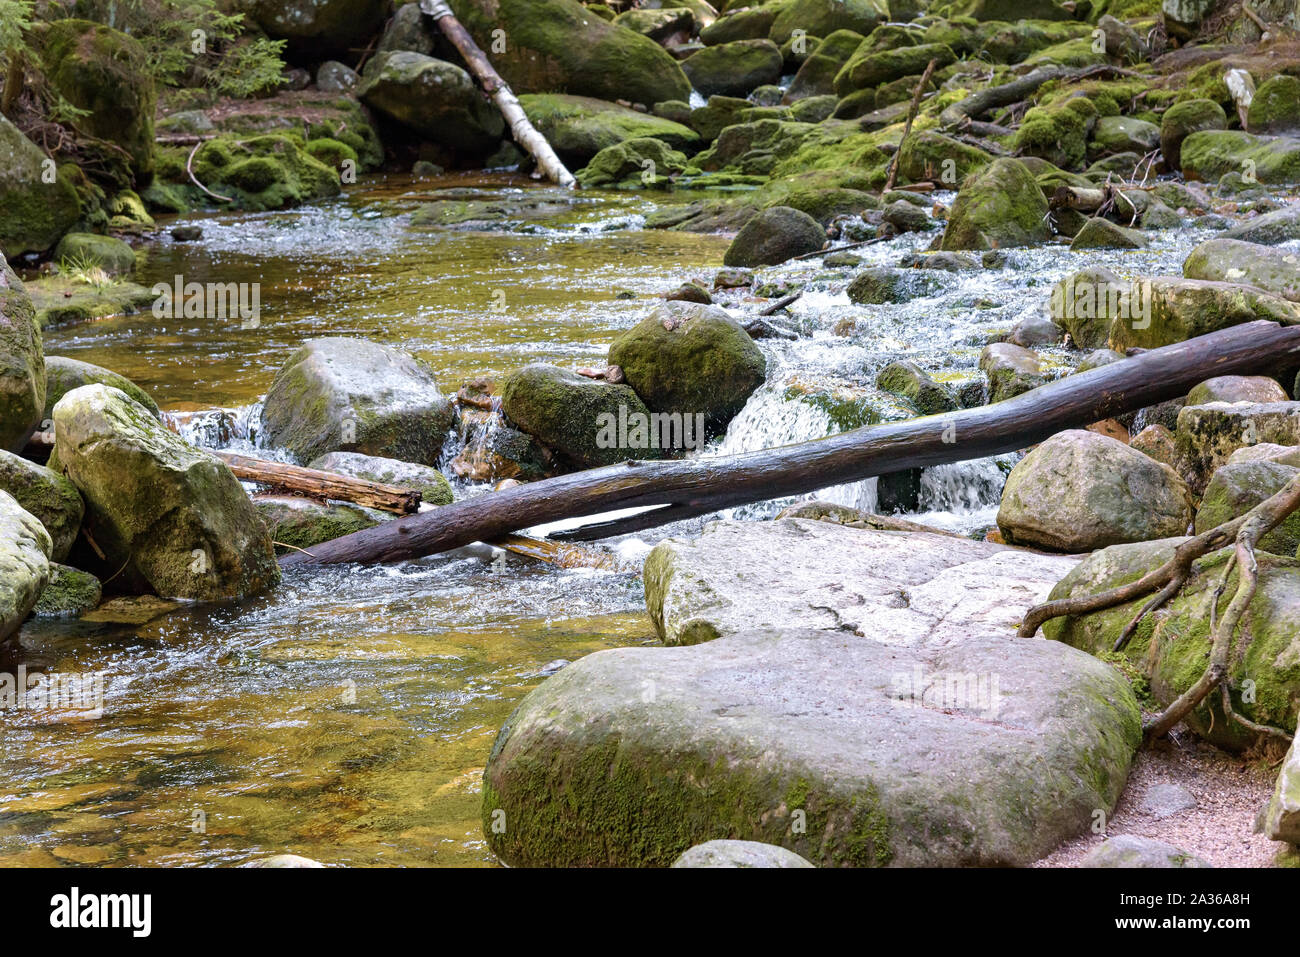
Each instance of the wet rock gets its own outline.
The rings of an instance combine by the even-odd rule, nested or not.
[[[780,264],[795,256],[818,251],[826,244],[826,233],[814,218],[801,211],[786,206],[775,206],[764,210],[749,220],[735,237],[724,255],[724,265],[746,267]]]
[[[986,249],[1030,245],[1049,240],[1051,231],[1046,220],[1048,209],[1041,190],[1026,166],[1016,159],[999,158],[964,183],[952,208],[940,248],[945,250]]]
[[[1183,264],[1183,273],[1187,278],[1238,283],[1254,286],[1292,301],[1300,301],[1300,252],[1226,238],[1217,238],[1200,244],[1192,250]]]
[[[742,40],[704,48],[682,61],[682,68],[694,88],[704,96],[718,95],[743,96],[758,86],[773,83],[780,78],[783,59],[776,44],[767,39]]]
[[[1226,680],[1234,710],[1254,722],[1294,729],[1300,698],[1300,676],[1290,664],[1300,652],[1300,562],[1260,550],[1258,589],[1240,624],[1240,634],[1250,636],[1233,655]],[[1208,593],[1218,589],[1231,545],[1199,560],[1181,591],[1142,623],[1122,652],[1137,671],[1148,676],[1153,698],[1165,708],[1199,679],[1208,663],[1209,619],[1205,612]],[[1113,546],[1093,553],[1061,580],[1051,593],[1050,600],[1095,594],[1134,580],[1168,560],[1184,537]],[[1043,635],[1096,655],[1109,656],[1119,635],[1149,597],[1083,616],[1054,619],[1043,626]],[[1221,696],[1215,692],[1184,720],[1196,735],[1223,749],[1240,752],[1256,743],[1256,735],[1224,715]],[[1223,602],[1236,591],[1238,582],[1235,570],[1229,577]]]
[[[671,301],[682,301],[706,305],[710,305],[714,302],[707,290],[697,283],[691,282],[686,282],[674,290],[666,294],[664,298]]]
[[[55,450],[59,469],[80,490],[86,506],[85,524],[99,550],[88,558],[76,548],[77,565],[102,575],[115,575],[114,586],[123,591],[150,589],[160,596],[209,600],[256,594],[280,581],[269,538],[244,490],[225,464],[211,454],[191,446],[120,391],[97,383],[68,392],[54,408]]]
[[[1258,136],[1240,131],[1223,130],[1195,132],[1186,137],[1181,146],[1182,172],[1190,179],[1213,181],[1226,174],[1249,168],[1258,182],[1264,184],[1283,184],[1300,182],[1300,138],[1280,136]]]
[[[927,295],[934,291],[937,284],[934,278],[929,275],[885,267],[869,267],[858,273],[846,288],[845,292],[851,302],[862,305],[906,302],[915,297]]]
[[[796,29],[804,29],[808,37],[828,37],[838,30],[850,30],[865,36],[890,18],[887,4],[881,0],[794,0],[780,8],[769,35],[770,39],[779,44],[787,43]]]
[[[819,123],[831,117],[838,102],[837,98],[832,95],[809,96],[809,97],[795,101],[790,107],[789,115],[793,120],[804,123]]]
[[[998,402],[1026,392],[1043,384],[1046,380],[1037,354],[1028,349],[1009,343],[993,343],[984,348],[980,357],[980,368],[989,379],[989,402]]]
[[[660,140],[647,138],[635,138],[603,149],[593,157],[588,165],[577,173],[578,183],[587,188],[611,187],[624,188],[656,188],[669,184],[671,175],[680,173],[686,168],[688,161],[685,154],[671,149]]]
[[[175,226],[170,230],[170,234],[173,240],[177,242],[191,242],[200,240],[203,235],[201,227],[190,225]]]
[[[1264,833],[1273,840],[1300,844],[1300,751],[1293,740],[1280,770],[1274,792],[1266,809],[1264,820]]]
[[[32,303],[22,282],[0,255],[0,448],[19,452],[41,421],[46,392],[42,339]]]
[[[1183,473],[1195,491],[1203,489],[1209,478],[1238,449],[1264,442],[1290,446],[1300,444],[1300,402],[1278,402],[1257,404],[1213,402],[1206,404],[1185,406],[1178,414],[1175,438]]]
[[[1087,220],[1071,242],[1070,249],[1074,251],[1108,248],[1132,249],[1145,248],[1148,244],[1146,238],[1140,231],[1122,227],[1102,217],[1092,217]]]
[[[1186,404],[1194,406],[1215,402],[1225,402],[1230,403],[1245,402],[1257,404],[1289,401],[1289,396],[1276,380],[1266,376],[1221,376],[1206,380],[1193,387],[1186,398]]]
[[[450,401],[440,393],[431,371],[410,356],[388,346],[360,339],[329,337],[305,341],[278,372],[268,392],[262,413],[262,423],[271,442],[288,449],[305,462],[331,451],[349,451],[430,465],[438,461],[453,418]]]
[[[355,95],[365,104],[428,140],[471,155],[485,155],[496,148],[506,129],[501,114],[478,90],[471,76],[462,67],[418,53],[395,51],[379,54],[368,63]]]
[[[448,481],[437,469],[425,465],[372,455],[338,451],[325,454],[311,461],[308,467],[414,490],[421,492],[421,504],[440,505],[450,504],[453,499],[452,490]]]
[[[1092,148],[1097,153],[1119,153],[1130,152],[1140,156],[1159,148],[1161,143],[1161,128],[1152,123],[1132,117],[1120,116],[1102,116],[1097,119],[1093,132]]]
[[[911,361],[896,361],[886,365],[876,377],[876,385],[883,390],[896,394],[908,400],[919,415],[930,415],[953,411],[958,407],[950,390],[936,382],[923,370]]]
[[[1253,133],[1300,133],[1300,78],[1282,74],[1268,79],[1259,86],[1250,104],[1247,117],[1248,129]]]
[[[901,147],[898,158],[898,174],[902,182],[934,181],[955,187],[969,176],[982,170],[993,161],[992,155],[978,148],[930,130],[915,131]]]
[[[906,46],[884,50],[875,50],[865,42],[855,54],[848,59],[835,78],[835,93],[842,98],[855,91],[877,87],[905,77],[920,76],[930,61],[935,60],[937,70],[956,62],[956,55],[947,45],[935,43]]]
[[[1080,867],[1103,868],[1204,868],[1213,866],[1203,860],[1175,846],[1150,838],[1131,835],[1118,835],[1105,841],[1081,860]]]
[[[690,128],[661,117],[632,110],[614,103],[588,97],[558,94],[532,94],[521,97],[520,101],[529,119],[545,137],[563,160],[576,166],[593,160],[602,150],[642,139],[658,140],[672,152],[697,147],[699,136]],[[661,156],[654,157],[666,175],[671,164],[680,169],[684,164],[685,156],[673,163]],[[644,153],[647,147],[642,146],[638,149]]]
[[[749,269],[733,267],[729,267],[718,270],[714,278],[714,289],[726,289],[745,288],[751,285],[753,281],[753,273]]]
[[[551,365],[535,363],[514,372],[503,381],[501,391],[502,407],[509,419],[521,430],[580,466],[593,467],[611,464],[628,459],[658,458],[662,452],[656,447],[651,447],[648,426],[641,435],[633,427],[638,422],[649,422],[649,410],[630,386],[585,377]],[[618,434],[618,425],[627,422],[624,435]]]
[[[121,275],[130,273],[134,268],[136,260],[135,252],[127,243],[114,237],[87,233],[68,233],[60,241],[54,250],[54,258],[60,262],[102,268],[108,275]]]
[[[299,855],[289,854],[280,854],[267,858],[259,859],[249,862],[243,866],[251,868],[324,868],[325,865],[317,861]]]
[[[689,126],[697,132],[704,143],[713,143],[724,128],[739,123],[739,114],[751,106],[746,99],[734,97],[714,95],[709,97],[706,105],[692,110]]]
[[[532,436],[498,422],[493,422],[487,427],[468,436],[464,447],[451,464],[454,473],[463,480],[479,482],[498,482],[504,480],[531,481],[545,477],[552,469],[553,457],[549,449],[537,442]]]
[[[125,377],[102,367],[78,360],[59,356],[45,356],[45,379],[46,385],[43,418],[52,418],[53,407],[66,393],[83,385],[99,383],[118,389],[156,416],[161,416],[156,403],[146,392]]]
[[[1179,342],[1255,319],[1265,319],[1284,324],[1300,323],[1300,305],[1249,286],[1204,280],[1185,279],[1178,277],[1155,277],[1131,286],[1130,298],[1121,299],[1111,318],[1108,343],[1114,348],[1124,350],[1135,347],[1154,348]]]
[[[1093,350],[1087,353],[1076,368],[1076,372],[1084,372],[1125,359],[1125,356],[1113,350],[1104,348]]]
[[[1205,490],[1196,514],[1195,531],[1199,534],[1242,515],[1280,490],[1300,472],[1298,468],[1273,461],[1227,463],[1214,472]],[[1278,555],[1295,556],[1300,545],[1300,515],[1293,513],[1272,531],[1260,539],[1258,547]]]
[[[700,30],[699,38],[705,45],[717,45],[742,40],[758,39],[767,37],[775,17],[775,11],[761,7],[743,9],[734,13],[727,13]]]
[[[815,866],[804,858],[780,846],[751,841],[719,839],[696,845],[686,851],[671,864],[672,868],[810,868]]]
[[[0,206],[6,213],[0,220],[0,256],[14,257],[29,253],[42,253],[50,249],[80,218],[80,203],[71,171],[57,172],[55,181],[38,190],[32,188],[32,184],[41,183],[48,159],[45,153],[25,136],[4,116],[0,117]]]
[[[1059,344],[1063,338],[1063,330],[1046,315],[1039,313],[1032,313],[1018,321],[1012,328],[1008,336],[1008,342],[1026,348],[1031,348]]]
[[[0,489],[0,644],[10,638],[35,606],[50,577],[49,558],[52,546],[49,534],[37,519],[21,507],[11,495]]]
[[[1234,227],[1225,232],[1222,238],[1233,239],[1268,245],[1275,245],[1294,239],[1300,239],[1300,203],[1255,218]]]
[[[883,220],[892,226],[899,232],[923,231],[929,228],[932,222],[930,217],[926,211],[909,202],[898,200],[886,206],[882,213]]]
[[[378,525],[382,520],[368,510],[354,505],[334,502],[325,503],[294,496],[276,496],[258,495],[252,502],[265,525],[279,555],[298,549],[309,549],[315,545]]]
[[[261,27],[271,38],[287,40],[294,50],[317,52],[342,52],[350,48],[362,46],[383,26],[389,7],[383,0],[317,0],[304,4],[291,0],[234,0],[233,7]]]
[[[1177,471],[1177,457],[1174,434],[1168,427],[1157,423],[1142,428],[1130,441],[1130,447],[1157,461],[1169,466]]]
[[[205,141],[194,154],[193,165],[195,174],[208,188],[234,199],[242,208],[252,210],[280,209],[336,195],[341,191],[339,173],[310,155],[298,138],[277,133],[248,137],[229,134]]]
[[[852,30],[836,30],[828,35],[804,61],[800,66],[788,90],[787,99],[796,102],[805,98],[834,95],[834,79],[843,65],[865,39],[862,34]]]
[[[1191,499],[1185,483],[1173,469],[1112,438],[1084,430],[1069,430],[1056,434],[1032,450],[1009,474],[996,520],[1007,543],[1078,553],[1121,543],[1151,540],[1185,533],[1192,519]]]
[[[1046,160],[1063,170],[1079,169],[1086,160],[1089,136],[1098,118],[1098,110],[1089,98],[1077,96],[1032,108],[1028,111],[1016,133],[1013,143],[1018,152]]]
[[[72,483],[52,470],[0,449],[0,489],[8,493],[43,525],[51,538],[50,559],[61,562],[67,555],[80,528],[84,511],[84,504],[80,494]]]
[[[719,307],[680,302],[667,302],[612,342],[607,361],[622,368],[627,382],[651,411],[658,413],[679,413],[684,417],[703,413],[709,435],[720,434],[753,392],[765,381],[766,359],[745,330]]]
[[[317,70],[315,81],[317,88],[323,92],[350,93],[360,84],[361,78],[359,74],[344,64],[334,60],[326,60]],[[413,6],[409,5],[399,8],[399,16],[402,10],[412,9],[418,11],[418,5]]]
[[[33,610],[34,616],[52,618],[79,617],[97,607],[102,597],[102,589],[99,580],[89,573],[51,561],[49,582],[42,592]]]
[[[662,543],[647,563],[648,606],[657,616],[651,564],[675,565],[674,550],[694,552],[690,567],[664,568],[682,599],[699,601],[736,623],[749,616],[780,616],[782,629],[731,631],[694,647],[623,649],[578,660],[527,697],[497,740],[484,777],[484,821],[505,817],[516,824],[489,837],[493,850],[510,864],[668,864],[690,846],[721,836],[779,844],[819,865],[921,866],[1028,863],[1088,826],[1095,808],[1114,805],[1139,737],[1139,715],[1126,682],[1108,667],[1045,642],[1013,639],[1014,621],[1046,581],[1025,585],[1031,566],[1045,579],[1069,561],[938,535],[858,530],[816,521],[787,519],[772,523],[716,523],[695,543]],[[828,602],[863,624],[861,633],[820,604]],[[965,681],[997,683],[997,694],[982,694]],[[733,558],[740,543],[753,566],[741,569]],[[1015,668],[1007,668],[1008,642],[1015,645]],[[807,830],[789,827],[798,810]],[[959,759],[962,775],[942,773]],[[856,604],[843,591],[863,592]]]

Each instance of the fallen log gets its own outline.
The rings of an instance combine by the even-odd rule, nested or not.
[[[939,119],[941,128],[951,128],[967,120],[973,120],[992,109],[1017,102],[1033,94],[1045,83],[1058,77],[1070,75],[1073,71],[1062,67],[1049,66],[1036,69],[1025,76],[1001,85],[987,87],[970,95],[942,111]]]
[[[513,139],[535,159],[539,169],[560,186],[571,189],[577,181],[556,155],[548,142],[529,121],[518,100],[444,0],[419,0],[421,11],[432,18],[441,31],[460,53],[471,71],[497,106],[510,127]]]
[[[1220,375],[1258,373],[1300,360],[1300,326],[1283,326],[1262,320],[1243,324],[1064,378],[993,405],[857,429],[820,439],[741,455],[648,463],[633,461],[525,484],[348,535],[316,547],[312,556],[296,553],[280,559],[283,565],[318,563],[382,563],[411,559],[480,541],[488,541],[538,524],[599,514],[613,510],[659,506],[651,511],[551,536],[568,540],[588,540],[627,533],[747,503],[800,494],[885,473],[1016,451],[1070,427],[1077,427],[1185,395],[1196,383]]]
[[[409,514],[418,511],[422,494],[418,491],[330,472],[250,457],[227,451],[212,451],[214,455],[223,460],[237,478],[321,500],[332,499],[399,514]]]

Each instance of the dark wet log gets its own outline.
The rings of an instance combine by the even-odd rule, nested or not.
[[[617,509],[658,507],[653,511],[578,529],[555,538],[587,540],[631,532],[752,502],[805,493],[890,472],[978,458],[1018,450],[1059,432],[1185,395],[1196,383],[1220,375],[1261,373],[1300,360],[1300,329],[1257,320],[1064,378],[994,405],[858,429],[821,439],[736,456],[657,462],[633,461],[526,484],[378,526],[316,546],[311,557],[297,552],[281,559],[281,564],[402,561],[497,537],[538,524],[599,514]]]
[[[987,87],[946,108],[940,115],[940,126],[946,128],[957,126],[967,120],[973,120],[995,108],[1018,102],[1033,94],[1041,86],[1049,80],[1071,74],[1071,70],[1061,67],[1042,67],[1035,70],[1025,76],[1001,85]]]
[[[322,500],[337,500],[400,514],[416,513],[420,504],[421,492],[330,472],[249,457],[226,451],[213,451],[214,455],[223,460],[237,478]]]

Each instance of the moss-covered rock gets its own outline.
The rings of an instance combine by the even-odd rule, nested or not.
[[[712,147],[696,156],[693,163],[704,171],[728,171],[742,174],[766,176],[776,172],[783,159],[794,157],[804,141],[817,134],[820,127],[809,124],[771,119],[764,119],[750,123],[738,123],[724,127],[718,135]],[[811,167],[803,163],[795,163],[795,168],[781,171],[777,174],[801,172]],[[835,167],[852,166],[849,157],[841,156]]]
[[[319,60],[321,53],[341,52],[364,45],[383,25],[390,9],[387,0],[242,0],[230,0],[231,5],[273,38],[288,40],[293,50],[314,53]]]
[[[746,266],[775,265],[786,261],[795,256],[820,250],[826,241],[825,231],[811,215],[786,206],[775,206],[764,210],[749,220],[737,234],[724,255],[724,264],[728,266]]]
[[[280,209],[335,195],[341,190],[339,173],[308,154],[297,135],[267,134],[248,138],[221,136],[204,142],[194,155],[193,165],[195,173],[208,188],[233,198],[243,208],[251,210]]]
[[[1300,239],[1300,205],[1291,205],[1239,224],[1222,234],[1222,238],[1234,239],[1268,245],[1276,245],[1292,239]]]
[[[356,94],[367,105],[426,139],[471,156],[484,156],[497,147],[505,131],[505,125],[500,112],[482,96],[468,72],[451,63],[418,53],[395,51],[379,54],[367,64]]]
[[[922,74],[931,60],[936,61],[936,70],[956,62],[956,54],[944,44],[923,44],[880,51],[872,50],[869,37],[844,64],[834,81],[835,93],[842,97],[856,90],[871,88],[905,77]]]
[[[1254,319],[1265,319],[1284,324],[1300,324],[1300,305],[1250,286],[1177,277],[1157,277],[1134,284],[1127,299],[1121,300],[1119,308],[1110,325],[1109,340],[1111,347],[1122,351],[1132,347],[1151,348],[1168,345]]]
[[[1161,128],[1155,124],[1129,116],[1102,116],[1097,119],[1092,134],[1091,150],[1094,155],[1124,153],[1135,153],[1140,156],[1159,148],[1161,141]]]
[[[739,122],[738,116],[752,105],[744,98],[717,96],[708,97],[706,105],[693,110],[690,115],[690,127],[698,133],[703,143],[710,143],[717,139],[723,129]]]
[[[422,504],[440,506],[450,504],[453,500],[453,494],[450,484],[444,475],[436,469],[429,466],[395,459],[349,452],[330,452],[311,461],[308,467],[419,491]]]
[[[1098,117],[1097,108],[1089,98],[1073,97],[1047,105],[1034,107],[1026,113],[1013,141],[1016,150],[1046,159],[1062,169],[1076,169],[1082,166],[1087,156],[1087,144]]]
[[[69,270],[57,275],[39,277],[26,284],[35,312],[36,322],[42,328],[80,323],[111,316],[130,315],[150,307],[159,297],[150,288],[122,279],[110,279],[106,283],[102,277],[81,275],[77,270]]]
[[[850,30],[865,36],[890,18],[887,4],[882,0],[791,0],[779,8],[768,38],[781,45],[790,39],[795,29],[803,29],[808,37],[828,37],[838,30]]]
[[[767,38],[769,32],[776,15],[776,10],[759,6],[725,14],[699,31],[699,38],[705,45],[718,45],[741,40]]]
[[[576,166],[587,163],[603,150],[634,139],[656,139],[674,151],[697,148],[700,136],[690,128],[661,117],[632,110],[617,104],[587,97],[558,94],[532,94],[519,97],[527,116],[565,162]]]
[[[0,449],[19,451],[41,421],[46,392],[42,338],[32,303],[20,279],[0,255]]]
[[[919,415],[933,415],[953,411],[957,408],[956,400],[948,388],[934,381],[927,373],[914,363],[904,360],[889,363],[877,376],[876,383],[878,387],[907,399]]]
[[[368,510],[350,504],[334,502],[325,503],[294,496],[270,496],[262,495],[252,500],[258,515],[265,524],[278,555],[298,549],[309,549],[315,545],[378,525],[382,520]]]
[[[92,574],[72,567],[50,562],[50,583],[43,589],[32,613],[38,617],[56,618],[77,617],[97,607],[102,597],[102,587],[100,581]]]
[[[523,431],[562,455],[565,459],[582,467],[596,467],[630,459],[658,458],[662,451],[650,445],[649,410],[631,386],[592,379],[551,365],[534,363],[514,372],[505,379],[501,388],[502,407],[509,419]],[[620,423],[627,424],[620,434]],[[635,428],[642,424],[641,435]]]
[[[59,469],[79,489],[86,504],[85,522],[99,550],[74,548],[75,564],[103,576],[113,575],[113,587],[125,591],[153,590],[159,596],[211,600],[254,594],[278,583],[279,573],[266,532],[240,483],[220,459],[187,443],[120,391],[97,383],[67,393],[54,408],[55,450]]]
[[[577,174],[578,181],[583,187],[649,188],[662,187],[669,183],[672,175],[681,173],[686,167],[688,161],[685,154],[672,149],[661,140],[645,138],[636,138],[604,148]]]
[[[829,34],[801,64],[787,92],[787,99],[793,101],[808,97],[833,94],[836,75],[865,39],[862,34],[853,30],[840,29]]]
[[[1240,131],[1224,130],[1207,130],[1192,133],[1185,138],[1181,147],[1182,171],[1187,178],[1214,181],[1229,173],[1249,174],[1255,181],[1265,184],[1300,183],[1300,138],[1284,136],[1259,136]]]
[[[1256,287],[1290,300],[1300,302],[1300,253],[1232,239],[1215,238],[1195,247],[1184,262],[1183,273],[1187,278],[1239,283]]]
[[[1210,130],[1224,130],[1228,126],[1225,110],[1213,100],[1197,98],[1181,101],[1170,106],[1162,118],[1160,129],[1160,143],[1167,167],[1182,170],[1181,148],[1183,141],[1193,133]]]
[[[1046,380],[1039,356],[1031,350],[1011,343],[1000,342],[987,345],[982,351],[979,364],[988,379],[988,396],[990,402],[998,402],[1026,392],[1043,384]]]
[[[1046,220],[1048,209],[1047,202],[1033,176],[1024,164],[1012,158],[999,158],[964,181],[952,209],[941,245],[943,250],[988,249],[1029,245],[1050,239],[1051,232]]]
[[[441,394],[432,373],[409,355],[385,345],[360,339],[328,337],[305,341],[278,372],[267,393],[261,421],[269,439],[307,461],[331,451],[348,451],[424,464],[436,464],[452,423],[451,401]]]
[[[993,156],[988,152],[930,130],[913,132],[903,144],[899,152],[898,163],[899,182],[910,183],[925,181],[937,182],[953,188],[992,162]]]
[[[695,17],[690,9],[678,8],[633,8],[616,15],[612,22],[662,44],[674,37],[688,39],[695,30]]]
[[[50,572],[49,558],[52,546],[49,534],[38,520],[19,505],[11,495],[0,488],[0,646],[11,637],[34,607],[49,580]]]
[[[1252,133],[1300,133],[1300,78],[1285,74],[1280,74],[1269,79],[1260,85],[1250,103],[1247,118],[1247,126]]]
[[[1198,405],[1186,405],[1177,412],[1175,444],[1180,469],[1194,491],[1199,492],[1205,488],[1213,474],[1239,450],[1265,443],[1288,446],[1300,445],[1300,402],[1243,403],[1215,401]]]
[[[765,379],[766,362],[762,352],[739,324],[718,307],[672,300],[655,309],[649,316],[614,340],[609,349],[608,362],[622,368],[627,381],[652,412],[679,413],[684,416],[703,414],[709,436],[720,434]]]
[[[12,258],[30,252],[42,253],[50,249],[77,221],[81,214],[81,204],[70,174],[59,170],[40,148],[30,141],[4,116],[0,114],[0,208],[5,212],[0,218],[0,255]]]
[[[916,271],[883,267],[869,267],[857,273],[845,289],[846,294],[851,302],[861,305],[874,305],[906,302],[914,298],[933,294],[939,285],[933,274],[923,274]]]
[[[1298,468],[1271,461],[1228,463],[1216,470],[1205,490],[1195,518],[1195,533],[1200,534],[1241,515],[1279,491],[1300,472]],[[1274,554],[1294,557],[1300,544],[1300,514],[1293,513],[1259,541],[1258,547]]]
[[[744,96],[760,85],[773,83],[780,78],[784,61],[776,44],[766,39],[732,41],[718,46],[705,47],[682,61],[682,68],[694,88],[704,96],[717,95]]]
[[[52,419],[54,405],[68,392],[87,384],[101,383],[123,391],[133,400],[147,409],[155,416],[160,416],[159,409],[152,397],[130,380],[108,369],[75,359],[47,355],[45,362],[45,374],[46,388],[43,418]]]
[[[1102,217],[1090,217],[1075,235],[1070,245],[1071,251],[1077,251],[1107,248],[1126,249],[1138,249],[1148,246],[1146,238],[1141,231],[1120,226]]]
[[[98,267],[111,275],[129,274],[134,268],[136,260],[135,251],[124,241],[115,237],[95,234],[74,232],[66,234],[55,248],[54,259],[79,267]]]
[[[43,525],[51,537],[50,559],[62,561],[69,552],[81,526],[85,506],[78,490],[65,478],[52,470],[0,449],[0,488],[8,493]]]

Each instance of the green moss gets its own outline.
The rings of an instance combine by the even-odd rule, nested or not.
[[[1092,126],[1099,114],[1097,107],[1088,98],[1072,97],[1046,106],[1035,107],[1027,112],[1014,140],[1015,147],[1022,152],[1045,159],[1064,169],[1080,168],[1086,160],[1088,139]]]
[[[305,148],[307,153],[327,166],[334,169],[340,169],[345,161],[355,164],[359,161],[357,149],[351,145],[329,137],[318,137],[307,142]]]
[[[283,208],[338,194],[340,187],[339,172],[307,153],[300,136],[278,133],[239,139],[226,135],[206,141],[194,155],[193,168],[198,179],[211,190],[234,198],[241,207],[252,210]]]

